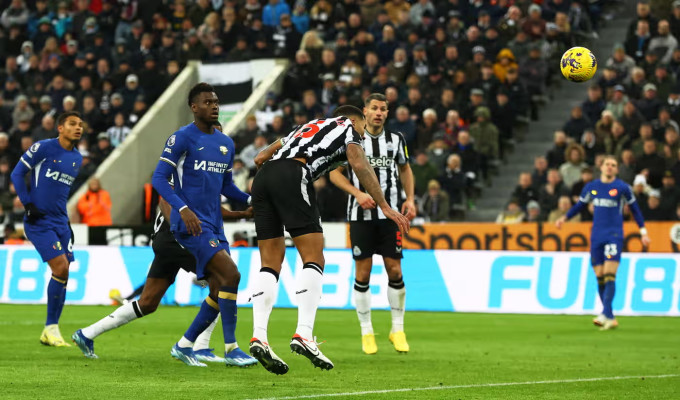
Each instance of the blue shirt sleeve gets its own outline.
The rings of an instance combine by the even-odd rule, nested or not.
[[[221,191],[221,194],[232,200],[242,203],[250,204],[250,195],[243,192],[234,184],[233,179],[232,172],[235,152],[233,140],[229,139],[227,146],[231,155],[230,159],[228,163],[228,168],[225,174]]]
[[[29,171],[38,166],[46,159],[46,146],[44,141],[39,141],[34,144],[24,153],[15,167],[11,175],[11,179],[20,200],[25,205],[31,202],[29,192],[24,177]]]
[[[182,135],[173,134],[168,140],[152,177],[152,184],[159,194],[162,197],[176,210],[178,211],[186,206],[185,202],[176,194],[169,181],[176,170],[178,161],[186,151],[187,142]]]
[[[587,183],[583,188],[578,201],[567,213],[566,216],[567,220],[570,219],[580,212],[592,199],[591,192],[591,183]]]

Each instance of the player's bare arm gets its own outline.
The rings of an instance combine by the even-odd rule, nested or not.
[[[349,163],[363,186],[380,207],[386,217],[394,221],[399,227],[402,232],[407,233],[410,227],[410,222],[406,217],[395,211],[391,208],[385,199],[379,182],[373,170],[370,166],[367,160],[364,152],[360,145],[351,142],[347,147],[347,158]]]
[[[252,206],[243,211],[231,211],[224,207],[222,207],[221,211],[223,219],[228,220],[232,220],[249,219],[253,218],[254,214],[253,208]]]
[[[406,193],[406,199],[402,206],[401,212],[411,221],[416,215],[416,208],[414,200],[414,180],[412,170],[410,164],[406,163],[406,164],[399,166],[400,174],[400,180],[404,189]]]
[[[279,139],[274,142],[264,149],[258,153],[254,160],[254,162],[258,169],[276,153],[283,145],[283,139]]]
[[[356,198],[358,203],[364,210],[368,209],[372,209],[376,207],[376,203],[370,195],[361,191],[351,184],[345,174],[345,167],[341,166],[330,172],[330,179],[332,183],[345,192]]]

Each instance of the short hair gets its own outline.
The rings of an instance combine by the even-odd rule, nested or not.
[[[213,86],[204,82],[201,82],[192,87],[188,95],[188,104],[191,108],[192,103],[193,103],[195,98],[201,93],[207,92],[209,93],[216,92]]]
[[[388,105],[389,105],[385,95],[380,93],[373,93],[366,97],[366,98],[363,105],[367,106],[369,105],[371,101],[375,100],[381,102],[385,102],[387,106]]]
[[[603,158],[603,163],[608,160],[612,160],[616,162],[618,166],[618,161],[616,157],[614,155],[608,154],[610,155],[605,155]]]
[[[348,117],[346,118],[355,117],[359,117],[364,120],[363,112],[358,108],[354,106],[350,105],[344,105],[338,107],[333,113],[333,118],[340,117]]]
[[[57,120],[57,125],[59,126],[63,126],[67,119],[70,117],[74,116],[78,118],[81,118],[80,113],[75,111],[68,111],[70,112],[65,112],[60,115]]]

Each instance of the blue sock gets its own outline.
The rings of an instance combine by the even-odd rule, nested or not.
[[[199,312],[186,332],[185,331],[184,337],[191,342],[195,342],[197,338],[215,319],[219,313],[219,307],[217,303],[208,296],[202,303]]]
[[[605,284],[603,298],[603,313],[607,318],[612,319],[614,318],[612,307],[613,300],[615,295],[615,274],[607,274],[604,276]]]
[[[63,287],[60,301],[60,305],[58,309],[57,321],[60,320],[61,315],[64,307],[66,297],[67,287],[67,282],[66,282]]]
[[[46,325],[58,324],[60,314],[64,304],[65,289],[66,285],[66,280],[52,275],[47,288],[47,314]]]
[[[236,303],[238,287],[230,287],[224,286],[220,288],[218,301],[220,310],[223,331],[224,341],[225,344],[236,343],[235,332],[237,317],[237,307]]]
[[[598,277],[597,279],[598,287],[598,291],[599,297],[602,302],[604,302],[604,294],[605,284],[604,277]]]

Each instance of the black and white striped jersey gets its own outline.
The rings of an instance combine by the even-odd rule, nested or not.
[[[399,167],[408,163],[408,154],[405,141],[401,133],[384,129],[379,135],[374,136],[365,131],[363,142],[363,147],[370,165],[374,168],[375,173],[381,185],[384,196],[390,207],[398,211],[400,204],[404,197],[402,190],[399,172]],[[348,221],[366,221],[386,219],[385,215],[379,207],[368,210],[363,210],[354,196],[349,196],[348,201],[347,217]],[[354,172],[349,168],[348,175],[350,183],[360,190],[365,191]]]
[[[325,119],[313,120],[306,124],[296,127],[282,142],[282,146],[273,156],[271,160],[305,158],[313,179],[315,180],[326,173],[340,165],[347,160],[346,154],[347,146],[351,143],[362,145],[361,136],[356,132],[348,118],[342,117]]]

